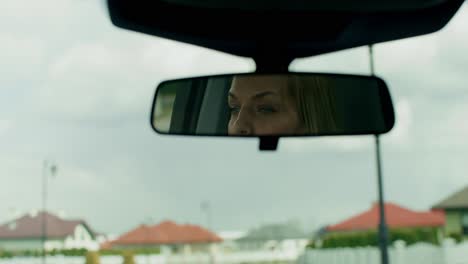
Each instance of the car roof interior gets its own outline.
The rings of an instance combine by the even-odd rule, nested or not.
[[[308,0],[229,0],[162,0],[167,3],[182,5],[191,7],[212,8],[227,8],[262,11],[271,10],[302,11],[349,11],[354,10],[358,12],[367,11],[377,12],[380,11],[386,11],[411,10],[434,6],[443,2],[445,0],[383,0],[379,1],[373,0],[316,0],[314,1]]]
[[[113,24],[118,27],[208,48],[240,56],[251,57],[258,64],[271,65],[273,56],[278,64],[287,65],[295,58],[312,56],[345,49],[427,34],[437,31],[444,27],[463,3],[464,0],[359,0],[354,1],[340,0],[319,0],[315,1],[297,0],[288,1],[246,0],[155,0],[151,1],[141,0],[128,1],[124,0],[107,0],[110,17]]]

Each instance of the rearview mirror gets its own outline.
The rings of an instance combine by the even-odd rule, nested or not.
[[[305,73],[291,73],[287,74],[244,74],[201,77],[168,81],[162,83],[158,86],[153,105],[151,120],[153,128],[160,134],[224,136],[309,136],[342,135],[382,134],[391,130],[394,124],[394,110],[388,89],[384,81],[377,77],[349,75]]]

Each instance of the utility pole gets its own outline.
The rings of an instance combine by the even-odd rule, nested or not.
[[[146,248],[145,246],[146,252],[145,251],[146,257],[146,263],[149,264],[151,263],[151,259],[152,251],[153,247],[151,243],[152,243],[152,232],[151,232],[153,227],[152,226],[154,221],[152,217],[150,216],[146,218],[146,224],[145,224],[147,229],[146,232],[146,244],[145,242]]]
[[[202,212],[204,212],[206,215],[206,226],[208,230],[213,231],[212,228],[212,218],[211,205],[209,201],[203,201],[200,208]],[[209,249],[209,259],[210,257],[209,263],[212,264],[216,263],[216,259],[215,252],[212,246],[210,246]]]
[[[42,264],[46,264],[46,252],[47,230],[47,214],[46,216],[47,208],[47,180],[49,176],[55,176],[57,169],[56,165],[45,160],[43,163],[42,174],[42,206],[43,208],[41,216],[42,216]]]
[[[385,208],[383,188],[383,182],[382,167],[381,154],[380,141],[379,134],[376,134],[375,137],[376,155],[377,171],[378,195],[379,215],[379,225],[378,229],[379,239],[379,245],[381,256],[381,264],[389,264],[389,259],[387,243],[388,245],[388,228],[386,223]],[[369,47],[369,62],[371,74],[373,76],[375,76],[375,70],[373,48],[372,44],[367,47]]]
[[[211,220],[212,222],[211,215],[211,206],[209,201],[205,201],[201,203],[201,211],[206,214],[206,227],[211,230],[212,226],[210,225],[212,225]]]

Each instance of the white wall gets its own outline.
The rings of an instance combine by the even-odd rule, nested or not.
[[[465,242],[460,244],[455,244],[455,243],[452,239],[452,241],[445,242],[445,249],[444,253],[448,263],[467,264],[468,264],[468,241]]]
[[[390,263],[395,264],[468,264],[468,242],[457,245],[450,238],[444,241],[442,246],[437,246],[426,243],[420,243],[406,247],[403,241],[397,241],[389,250]],[[299,259],[298,263],[303,264],[328,263],[331,264],[369,264],[380,263],[380,253],[377,247],[366,247],[362,248],[351,248],[329,249],[315,249],[307,250]]]
[[[294,252],[278,251],[250,251],[232,253],[206,254],[178,255],[172,255],[166,256],[162,255],[140,256],[135,257],[136,264],[171,264],[182,263],[186,264],[213,263],[223,263],[227,264],[242,263],[258,263],[273,262],[292,263],[307,264],[318,264],[322,263],[333,264],[373,264],[380,263],[379,250],[373,246],[366,248],[321,249],[308,250],[300,256]],[[456,245],[453,241],[447,240],[441,247],[423,243],[412,245],[407,247],[403,244],[396,244],[390,250],[390,264],[468,264],[468,242]],[[49,257],[47,264],[84,264],[86,258],[82,257],[62,257]],[[40,258],[14,258],[12,259],[0,259],[0,264],[40,264]],[[122,257],[118,256],[103,256],[101,259],[101,264],[122,264]]]
[[[48,239],[45,244],[46,250],[61,249],[74,249],[85,248],[94,251],[99,249],[99,243],[93,239],[91,235],[83,225],[78,225],[75,229],[73,235],[67,237],[63,240],[59,239]],[[39,238],[35,239],[26,239],[8,240],[4,240],[0,241],[0,248],[8,250],[40,250],[42,247],[42,240]]]
[[[63,249],[64,247],[64,241],[62,240],[47,240],[45,243],[45,249],[51,251],[49,250],[58,249]]]
[[[40,250],[42,247],[42,241],[39,239],[19,239],[17,240],[4,240],[0,241],[0,248],[6,250]]]
[[[78,225],[75,229],[73,236],[70,236],[65,239],[64,246],[65,249],[82,248],[86,248],[86,249],[94,251],[99,249],[99,243],[95,240],[93,239],[91,235],[86,228],[82,225]]]
[[[211,255],[209,254],[176,255],[169,256],[157,255],[151,255],[147,256],[143,255],[135,256],[135,264],[180,264],[223,263],[227,264],[242,263],[261,263],[277,261],[293,261],[297,259],[297,255],[292,255],[282,252],[265,252],[260,251],[256,252],[240,252],[232,254]],[[70,257],[56,256],[47,258],[47,264],[85,264],[85,257]],[[0,259],[0,264],[41,264],[41,258],[26,258],[22,258],[4,259]],[[100,264],[122,264],[123,260],[121,256],[102,256],[100,259]]]

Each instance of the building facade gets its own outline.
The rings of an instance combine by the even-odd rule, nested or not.
[[[43,247],[47,250],[77,249],[98,250],[100,245],[96,240],[96,235],[84,220],[66,220],[50,213],[38,212],[32,212],[10,221],[0,226],[0,249],[11,251],[41,251]],[[46,221],[46,233],[43,233],[43,221]]]

